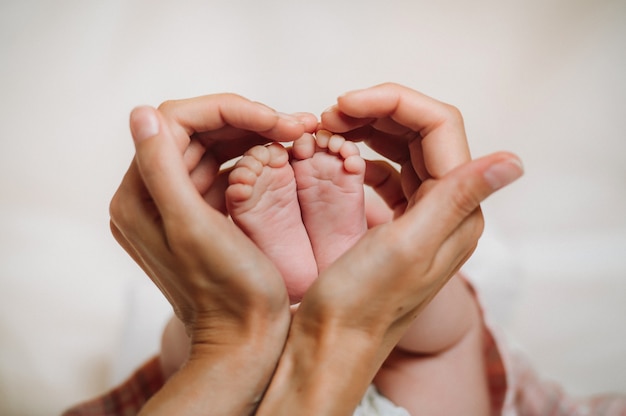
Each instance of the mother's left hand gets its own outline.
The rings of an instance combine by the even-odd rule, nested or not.
[[[288,299],[282,279],[274,266],[246,236],[223,215],[223,184],[218,170],[223,162],[242,153],[252,145],[273,140],[291,141],[316,128],[315,116],[304,114],[293,116],[282,115],[267,107],[233,94],[219,94],[163,104],[158,110],[142,106],[132,111],[130,123],[136,147],[136,156],[111,203],[111,229],[116,239],[158,286],[184,324],[191,340],[190,360],[144,408],[143,412],[171,414],[173,408],[177,414],[191,414],[200,409],[210,408],[217,414],[245,414],[251,412],[265,389],[282,349],[289,325]]]

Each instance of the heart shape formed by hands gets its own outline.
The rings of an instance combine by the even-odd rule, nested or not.
[[[350,386],[339,407],[352,408],[383,361],[409,324],[473,252],[483,227],[480,201],[523,174],[518,158],[508,153],[497,153],[471,162],[460,111],[406,87],[389,83],[342,95],[319,119],[310,113],[284,114],[235,94],[219,94],[163,103],[158,110],[142,106],[131,113],[131,128],[136,148],[135,158],[111,203],[111,228],[116,239],[151,278],[171,304],[191,340],[189,364],[179,371],[202,384],[202,380],[236,380],[242,394],[235,401],[228,382],[205,390],[203,398],[217,414],[246,414],[254,410],[263,392],[268,392],[258,413],[278,414],[271,409],[302,397],[297,392],[273,394],[282,384],[268,386],[269,380],[290,380],[280,375],[293,370],[314,380],[317,367],[306,367],[310,360],[297,360],[314,350],[322,354],[328,339],[362,346],[363,359],[352,367],[349,360],[326,365],[350,368],[343,386]],[[388,207],[378,221],[384,223],[366,232],[362,182],[371,187]],[[283,256],[281,247],[298,248],[308,242],[313,252],[313,280],[298,276],[300,265],[282,261],[297,259],[293,252]],[[291,227],[274,219],[283,204],[298,212],[301,239],[279,232]],[[350,141],[360,141],[401,168],[397,172],[388,161],[361,161]],[[167,398],[170,391],[188,390],[181,375],[158,395]],[[283,147],[265,143],[294,141],[291,165]],[[299,308],[291,320],[287,290],[290,286],[292,301],[303,298]],[[232,172],[221,168],[224,162],[244,154]],[[242,228],[226,217],[227,205]],[[282,273],[296,276],[285,285]]]
[[[397,243],[378,249],[390,257],[405,259],[408,270],[417,264],[430,265],[434,259],[440,270],[455,271],[470,254],[482,229],[482,217],[477,209],[482,196],[520,175],[522,170],[513,155],[501,153],[474,164],[472,178],[501,160],[507,174],[483,176],[492,183],[483,184],[479,196],[460,189],[450,190],[436,185],[454,170],[468,163],[470,159],[462,118],[457,109],[403,86],[388,83],[342,95],[335,104],[322,114],[320,120],[310,113],[282,114],[266,106],[233,94],[220,94],[162,103],[156,115],[146,108],[136,111],[131,125],[138,152],[136,160],[111,204],[112,228],[116,237],[153,279],[172,303],[184,321],[190,321],[197,308],[183,299],[182,292],[204,293],[202,279],[187,288],[172,284],[180,274],[198,275],[198,258],[203,258],[207,271],[217,267],[221,276],[231,283],[246,276],[248,286],[257,288],[260,279],[253,279],[246,262],[224,262],[242,253],[242,246],[253,252],[245,258],[256,259],[254,269],[265,274],[275,267],[242,232],[233,230],[233,224],[223,218],[228,177],[221,169],[222,164],[258,145],[276,141],[301,143],[312,140],[312,134],[324,130],[339,133],[348,140],[361,141],[384,157],[400,166],[400,173],[385,161],[368,161],[364,172],[357,175],[376,192],[395,214],[391,233]],[[311,239],[319,269],[324,271],[356,238],[348,238],[341,248],[312,240],[329,241],[328,237]],[[245,158],[251,166],[241,166],[245,174],[258,180],[261,170],[270,168],[271,152],[269,147],[266,156]],[[411,208],[437,190],[457,195],[444,211],[440,209],[444,196],[432,196],[433,202],[417,210]],[[327,137],[329,153],[339,153],[343,168],[355,155],[334,144],[338,136]],[[315,220],[320,235],[332,233],[333,213],[324,220]],[[314,157],[298,156],[298,150],[294,149],[298,160],[293,167],[304,167],[324,153],[313,151]],[[456,254],[447,261],[437,258],[437,252],[449,245]],[[295,288],[291,299],[300,298],[310,283],[310,276],[301,287]],[[324,192],[318,192],[306,203],[313,205],[324,197]],[[457,178],[448,181],[450,189],[466,185]],[[308,174],[300,174],[301,193],[311,187],[302,180]],[[154,144],[154,136],[170,137],[163,143]],[[343,234],[361,236],[363,228]],[[276,237],[263,246],[267,254]],[[362,227],[363,221],[352,221],[354,228]],[[287,272],[298,273],[292,265],[286,265]],[[248,226],[250,235],[260,232]],[[233,286],[236,293],[246,285]],[[250,185],[240,178],[238,185]],[[322,253],[330,245],[330,253]],[[414,257],[418,252],[424,259]],[[203,301],[196,298],[191,304]],[[142,123],[142,111],[146,116]],[[307,208],[308,213],[317,211]]]

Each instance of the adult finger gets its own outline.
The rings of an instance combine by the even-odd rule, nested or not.
[[[305,297],[300,308],[314,315],[318,312],[308,310],[310,298],[315,299],[316,310],[332,309],[339,318],[366,331],[370,330],[373,322],[377,322],[384,327],[400,319],[404,324],[435,295],[472,251],[482,230],[482,217],[478,205],[492,193],[519,177],[523,173],[517,157],[507,153],[499,153],[461,166],[439,181],[432,181],[425,186],[430,189],[400,217],[391,222],[370,230],[357,244],[342,256],[317,279]],[[341,298],[342,309],[331,306]],[[362,309],[363,299],[368,299],[368,308]],[[392,308],[384,305],[390,302],[398,307]],[[354,310],[359,310],[360,315],[354,316]],[[403,331],[393,331],[398,337]],[[379,296],[383,289],[387,296]],[[323,307],[317,304],[324,301]],[[340,275],[342,280],[335,279]]]
[[[364,180],[365,184],[371,187],[382,199],[386,204],[394,213],[394,217],[398,217],[405,211],[407,204],[407,200],[401,186],[400,173],[388,163],[384,161],[372,161],[366,160],[366,170]]]
[[[414,136],[403,135],[407,141],[417,141],[423,149],[425,169],[434,177],[439,178],[457,166],[470,160],[470,155],[461,114],[456,108],[401,85],[390,83],[386,83],[371,88],[349,92],[338,98],[336,109],[322,116],[322,125],[332,131],[337,127],[345,130],[355,123],[362,124],[357,120],[380,119],[389,118],[414,132]],[[370,139],[376,138],[370,134]]]
[[[266,276],[276,272],[273,267],[243,233],[229,222],[220,211],[208,205],[191,180],[182,156],[167,126],[163,121],[158,111],[149,107],[139,107],[131,112],[131,129],[135,143],[136,153],[135,159],[137,168],[149,194],[149,202],[153,202],[159,227],[150,227],[143,218],[138,218],[138,225],[144,224],[142,233],[135,233],[137,242],[131,240],[131,244],[144,244],[146,247],[137,247],[138,252],[151,254],[163,250],[165,256],[178,253],[184,256],[194,254],[185,252],[199,249],[212,255],[212,279],[216,281],[222,278],[226,279],[233,274],[246,272],[249,276]],[[231,263],[235,253],[241,256],[242,251],[246,252],[246,262]],[[142,205],[130,210],[141,214]],[[251,263],[255,265],[254,274],[249,270]],[[143,202],[131,198],[137,205]],[[154,264],[160,264],[159,260],[155,260]],[[176,284],[175,279],[168,283]]]
[[[312,129],[315,123],[310,118],[314,116],[303,113],[292,115],[280,113],[263,104],[251,101],[241,96],[234,94],[227,93],[209,95],[182,100],[175,100],[167,101],[159,106],[159,110],[167,120],[171,120],[183,129],[187,136],[191,136],[196,133],[203,133],[215,131],[225,128],[232,127],[246,131],[256,132],[271,139],[289,141],[297,138],[304,133],[305,128]],[[215,140],[215,137],[203,136],[208,140]]]
[[[519,178],[523,173],[523,167],[518,157],[508,152],[500,152],[476,160],[460,166],[441,179],[432,184],[427,184],[428,191],[423,194],[413,196],[420,199],[404,215],[396,220],[392,226],[397,227],[400,244],[410,249],[415,249],[415,241],[423,245],[420,250],[427,249],[424,255],[428,257],[436,252],[454,231],[474,212],[479,208],[481,202],[494,192]]]

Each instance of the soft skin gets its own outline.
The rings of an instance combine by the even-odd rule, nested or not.
[[[291,322],[286,292],[278,271],[257,247],[223,215],[224,182],[218,172],[221,163],[257,144],[275,140],[290,141],[316,129],[316,119],[307,113],[287,116],[236,95],[224,94],[166,103],[158,109],[139,107],[131,115],[131,127],[137,154],[111,204],[111,227],[117,239],[166,296],[191,338],[191,358],[144,408],[144,414],[207,414],[223,415],[240,414],[351,414],[386,357],[413,320],[472,253],[484,226],[479,202],[523,174],[518,158],[508,153],[498,153],[471,162],[459,111],[397,84],[386,84],[340,96],[335,107],[322,115],[321,127],[357,139],[366,139],[366,144],[403,166],[400,176],[384,164],[369,164],[365,182],[373,186],[396,212],[394,221],[372,229],[359,242],[323,272],[307,292]],[[336,345],[344,346],[339,354]]]

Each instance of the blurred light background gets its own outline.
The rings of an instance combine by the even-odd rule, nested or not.
[[[526,177],[483,204],[488,224],[483,243],[467,268],[482,281],[494,320],[500,324],[512,344],[522,348],[543,376],[559,382],[573,395],[626,390],[626,108],[626,2],[621,0],[405,1],[152,1],[4,1],[0,2],[0,413],[4,415],[48,415],[96,394],[120,380],[157,349],[159,332],[169,312],[162,298],[111,237],[108,228],[108,204],[134,152],[126,124],[133,106],[218,92],[235,92],[285,111],[321,112],[345,91],[388,81],[401,83],[461,108],[474,157],[502,149],[518,153],[525,162]]]

